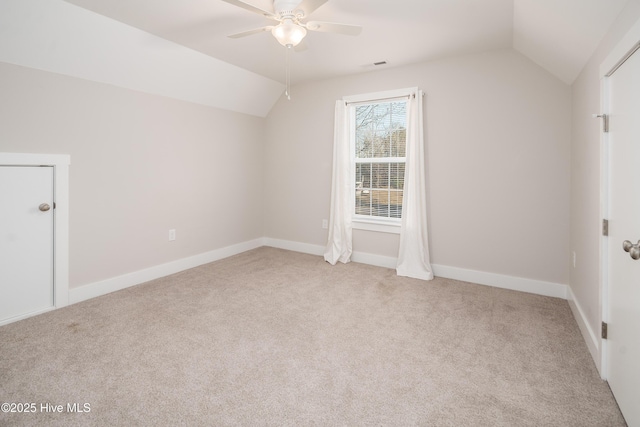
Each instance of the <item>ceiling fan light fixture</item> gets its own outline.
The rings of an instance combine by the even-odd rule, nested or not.
[[[292,19],[284,19],[281,23],[272,29],[272,34],[282,46],[295,46],[299,44],[306,35],[307,32],[305,28],[294,23]]]

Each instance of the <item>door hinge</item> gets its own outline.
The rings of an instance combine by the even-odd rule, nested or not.
[[[602,339],[607,339],[608,331],[608,326],[606,322],[602,322]]]
[[[609,115],[605,114],[597,114],[599,115],[594,114],[593,116],[597,118],[601,118],[602,120],[602,131],[606,133],[610,132],[609,131]]]
[[[608,219],[603,219],[602,224],[602,235],[604,236],[608,236],[609,234],[609,223]]]

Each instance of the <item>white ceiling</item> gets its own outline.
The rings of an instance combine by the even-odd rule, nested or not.
[[[31,68],[199,104],[263,117],[267,115],[284,90],[284,85],[268,78],[156,36],[131,26],[60,0],[0,0],[0,62]]]
[[[364,26],[361,35],[355,37],[310,31],[305,40],[308,50],[293,53],[292,78],[293,83],[356,73],[374,69],[373,62],[387,61],[386,68],[461,54],[513,47],[568,84],[573,82],[597,45],[627,2],[636,0],[330,0],[311,15],[311,19]],[[227,35],[271,24],[267,19],[219,0],[65,0],[71,3],[277,81],[284,82],[285,49],[267,32],[240,39],[229,39]],[[245,0],[265,10],[272,10],[272,0]]]
[[[513,26],[514,30],[513,47],[555,75],[569,85],[573,82],[625,5],[628,0],[515,0]]]

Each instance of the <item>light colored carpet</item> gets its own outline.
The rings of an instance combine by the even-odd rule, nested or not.
[[[430,282],[397,277],[393,270],[357,264],[330,266],[319,257],[269,248],[262,248],[25,320],[0,327],[0,402],[37,403],[37,413],[0,413],[0,425],[105,425],[380,426],[619,426],[625,423],[605,382],[601,382],[566,301],[439,278]],[[42,404],[90,403],[89,413],[42,413]]]

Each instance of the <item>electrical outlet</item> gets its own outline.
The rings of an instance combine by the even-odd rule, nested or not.
[[[327,219],[323,219],[322,222],[322,228],[324,229],[328,229],[328,221]]]
[[[176,230],[174,229],[170,229],[169,232],[169,241],[175,241],[176,239]]]

